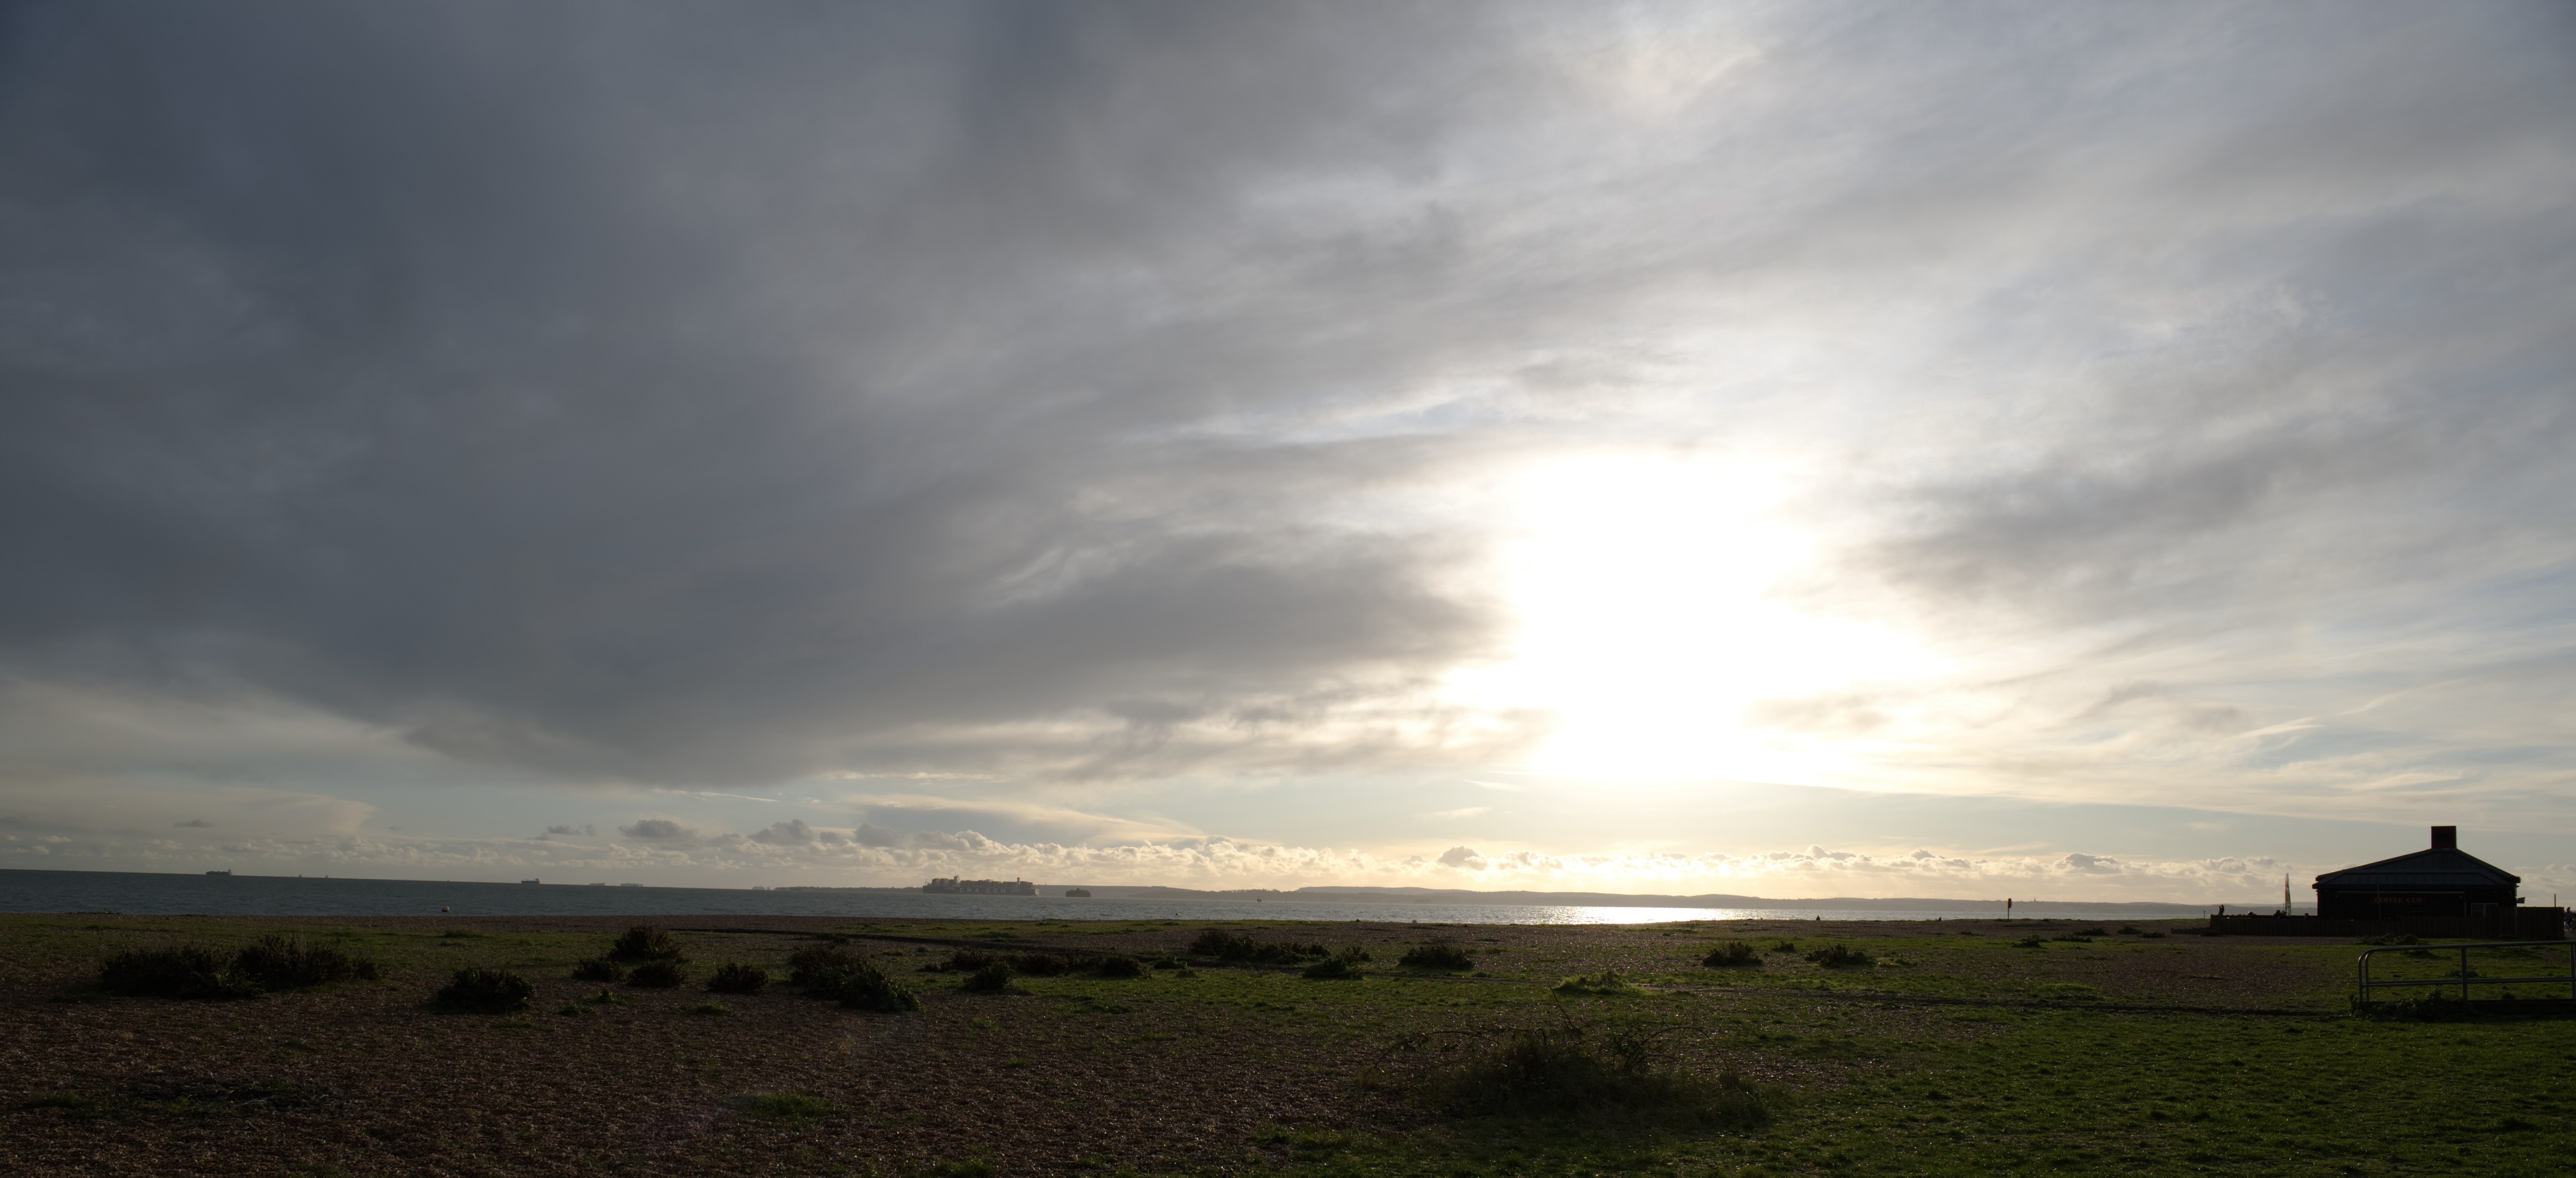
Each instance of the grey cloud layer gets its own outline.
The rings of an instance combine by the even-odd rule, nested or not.
[[[5,230],[10,266],[4,531],[14,553],[0,640],[19,674],[243,683],[406,728],[427,745],[464,757],[633,776],[773,776],[863,759],[1110,769],[1167,753],[1188,763],[1188,724],[1298,757],[1403,757],[1404,729],[1442,722],[1418,680],[1486,640],[1486,613],[1423,582],[1448,545],[1403,529],[1325,526],[1307,517],[1411,462],[1388,448],[1175,438],[1174,425],[1342,396],[1371,360],[1314,346],[1375,260],[1294,273],[1270,228],[1234,223],[1247,173],[1391,163],[1408,120],[1353,81],[1397,66],[1400,51],[1292,14],[941,8],[712,13],[322,7],[187,13],[22,9],[13,22]]]
[[[1443,702],[1439,674],[1502,649],[1507,618],[1469,584],[1487,522],[1427,504],[1487,467],[1575,446],[1643,443],[1790,455],[1841,473],[1807,497],[1846,555],[1812,598],[1968,645],[2045,633],[2057,657],[1972,669],[1967,687],[2047,712],[1989,748],[1944,684],[1758,710],[1784,727],[1896,729],[1997,780],[2066,779],[2111,744],[2298,718],[2344,696],[2424,686],[2420,667],[2285,666],[2283,637],[2325,620],[2361,647],[2448,642],[2446,673],[2569,686],[2563,587],[2575,558],[2566,290],[2576,282],[2569,18],[2553,6],[2058,10],[1955,7],[1641,8],[1617,20],[1542,7],[1084,6],[84,8],[63,4],[0,21],[0,545],[0,673],[91,690],[273,694],[395,729],[448,756],[590,777],[756,780],[839,769],[1152,776],[1203,767],[1472,766],[1507,756],[1545,722]],[[2545,720],[2436,740],[2430,712],[2370,739],[2414,749],[2318,777],[2329,784],[2524,749],[2538,789],[2568,768]],[[2261,779],[2279,743],[2192,762]]]

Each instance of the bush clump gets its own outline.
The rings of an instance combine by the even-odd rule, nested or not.
[[[685,962],[688,957],[668,932],[652,926],[638,925],[630,928],[616,939],[607,956],[614,960],[632,962],[664,961],[669,962]]]
[[[2044,948],[2046,943],[2042,938],[2034,935],[2021,938],[2013,942],[2014,947],[2025,948]]]
[[[1797,954],[1798,950],[1796,942],[1788,940],[1780,940],[1768,952],[1777,953]]]
[[[895,1013],[919,1010],[919,998],[909,989],[892,981],[865,957],[839,944],[804,948],[790,955],[791,982],[810,996],[833,999],[850,1008]]]
[[[233,999],[257,996],[258,985],[231,972],[215,951],[195,944],[169,948],[135,950],[111,955],[101,963],[97,980],[100,989],[112,994],[192,999]]]
[[[1306,980],[1362,980],[1365,975],[1359,967],[1357,959],[1344,955],[1335,955],[1305,968],[1300,975]]]
[[[1140,978],[1148,975],[1147,967],[1141,962],[1129,956],[1112,954],[1091,959],[1083,963],[1082,971],[1098,978],[1117,980]]]
[[[1730,968],[1761,967],[1763,956],[1748,943],[1740,940],[1722,942],[1702,959],[1702,966],[1710,968]]]
[[[381,975],[380,967],[372,960],[353,956],[333,946],[305,942],[292,936],[268,935],[238,951],[231,966],[235,974],[266,990],[296,989],[342,980],[377,980]]]
[[[974,972],[996,963],[1007,963],[1006,959],[991,953],[970,949],[963,949],[953,952],[943,965],[939,966],[935,971]]]
[[[576,980],[593,982],[612,983],[622,981],[625,976],[625,968],[613,959],[604,956],[581,960],[573,966],[572,977]]]
[[[228,961],[211,949],[197,945],[131,951],[112,955],[101,963],[97,983],[107,993],[194,999],[228,999],[252,997],[262,992],[295,989],[343,980],[378,980],[383,974],[376,961],[351,955],[333,946],[309,943],[293,936],[269,935],[239,950]]]
[[[1254,964],[1296,965],[1312,959],[1330,956],[1321,944],[1304,945],[1258,941],[1247,935],[1209,928],[1195,939],[1189,949],[1191,955],[1224,961]]]
[[[1585,1036],[1579,1029],[1515,1030],[1494,1047],[1464,1062],[1426,1075],[1416,1092],[1428,1103],[1460,1115],[1520,1117],[1575,1117],[1618,1122],[1744,1127],[1766,1125],[1772,1118],[1772,1095],[1731,1071],[1712,1078],[1695,1076],[1656,1059],[1651,1036],[1643,1034]]]
[[[1023,975],[1046,977],[1062,976],[1073,969],[1073,963],[1063,956],[1037,953],[1018,954],[1010,961],[1010,968]]]
[[[686,969],[677,962],[668,960],[656,960],[639,965],[628,974],[625,984],[639,988],[666,989],[675,988],[685,983],[688,977]]]
[[[976,971],[960,984],[960,990],[965,993],[995,995],[1000,994],[1025,994],[1030,991],[1013,983],[1011,967],[997,960]]]
[[[526,1006],[534,996],[534,987],[528,980],[514,973],[478,967],[469,967],[455,971],[450,984],[437,992],[435,999],[438,1004],[447,1008],[469,1012],[495,1014],[512,1012]]]
[[[1405,968],[1456,971],[1472,970],[1474,965],[1467,951],[1460,946],[1445,944],[1431,944],[1412,947],[1399,957],[1398,965]]]
[[[1868,951],[1837,944],[1806,953],[1804,959],[1823,968],[1832,969],[1847,969],[1874,968],[1878,963],[1877,958]]]
[[[871,968],[863,956],[841,944],[811,946],[795,951],[788,959],[790,970],[789,983],[800,988],[811,989],[826,984],[829,979],[858,969]]]
[[[756,966],[727,962],[717,969],[706,985],[708,991],[718,993],[757,994],[771,981],[766,970]]]

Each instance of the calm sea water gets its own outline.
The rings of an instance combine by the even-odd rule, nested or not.
[[[1328,901],[1248,901],[934,895],[911,891],[718,889],[95,872],[0,870],[0,911],[28,913],[91,912],[235,915],[786,915],[968,919],[1264,919],[1522,924],[1642,923],[1736,919],[1919,920],[1999,917],[2001,905],[1963,905],[1955,910],[1913,911],[1789,907],[1752,909],[1349,903]],[[2123,920],[2198,916],[2202,909],[2180,906],[2158,912],[2131,905],[2016,904],[2013,915]]]

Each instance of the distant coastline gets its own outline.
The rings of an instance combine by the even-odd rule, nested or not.
[[[1028,899],[1059,911],[1063,906],[1110,902],[1186,903],[1203,908],[1239,908],[1266,916],[1276,904],[1277,919],[1332,919],[1299,911],[1315,908],[1393,910],[1386,918],[1403,919],[1426,910],[1613,908],[1875,913],[1884,918],[1904,918],[1906,914],[2003,914],[2003,898],[1869,897],[1775,898],[1729,894],[1688,895],[1526,890],[1488,891],[1418,887],[1313,886],[1296,889],[1201,890],[1160,886],[1052,882],[1035,884]],[[62,884],[123,882],[158,892],[171,888],[206,897],[281,886],[309,889],[450,887],[464,889],[502,888],[521,899],[581,891],[593,895],[581,905],[606,904],[643,912],[641,892],[693,898],[692,910],[756,910],[797,902],[824,903],[833,898],[922,898],[920,886],[742,885],[731,887],[648,885],[622,881],[610,888],[597,881],[536,884],[520,880],[413,880],[253,874],[93,872],[60,869],[0,868],[0,890],[13,878],[28,885],[45,876]],[[2073,910],[2142,918],[2203,915],[2219,905],[2181,902],[2061,900],[2016,896],[2012,913],[2034,915]],[[29,897],[0,896],[0,911],[31,911]],[[2277,902],[2228,901],[2226,908],[2277,908]],[[567,901],[538,903],[528,911],[554,911]],[[621,901],[595,895],[599,892],[627,892]],[[1079,890],[1090,895],[1069,898],[1063,893]]]

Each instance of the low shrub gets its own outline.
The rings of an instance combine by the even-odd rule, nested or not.
[[[2070,935],[2080,937],[2100,937],[2112,935],[2100,926],[2096,925],[2079,930]]]
[[[654,961],[685,962],[688,957],[668,932],[652,926],[638,925],[630,928],[615,940],[607,956],[618,961],[641,962]]]
[[[2034,935],[2021,938],[2013,942],[2014,947],[2025,948],[2044,948],[2046,943],[2043,939]]]
[[[1415,1094],[1428,1104],[1459,1115],[1513,1117],[1578,1117],[1602,1121],[1749,1128],[1770,1123],[1774,1096],[1731,1071],[1710,1079],[1693,1075],[1655,1060],[1650,1036],[1587,1036],[1571,1028],[1518,1030],[1468,1061],[1428,1073],[1415,1088]]]
[[[1024,994],[1029,992],[1013,983],[1010,966],[996,961],[974,972],[959,986],[962,992],[976,994]]]
[[[333,946],[305,942],[292,936],[268,935],[238,951],[232,963],[232,973],[266,990],[296,989],[344,980],[377,980],[382,974],[375,961],[352,956]]]
[[[1007,963],[1006,958],[980,950],[964,949],[955,951],[939,969],[946,971],[965,972],[971,973],[996,963]]]
[[[828,979],[859,969],[872,968],[862,955],[841,944],[810,946],[796,951],[789,956],[790,983],[800,988],[812,988],[822,984]]]
[[[844,946],[836,944],[803,948],[790,956],[791,982],[812,997],[834,999],[849,1008],[894,1013],[919,1010],[919,998],[909,989],[894,982],[863,956]]]
[[[1803,956],[1806,961],[1828,969],[1847,969],[1874,968],[1878,963],[1877,958],[1868,951],[1837,944],[1822,949],[1808,952]]]
[[[213,950],[197,945],[185,945],[172,948],[134,950],[109,956],[101,963],[97,978],[98,988],[113,994],[190,999],[236,999],[256,996],[260,990],[256,983],[233,974]]]
[[[1307,980],[1360,980],[1365,976],[1353,958],[1336,955],[1309,966],[1302,971],[1301,977]]]
[[[1399,957],[1398,965],[1405,968],[1456,971],[1473,970],[1474,964],[1466,950],[1456,945],[1433,944],[1414,946]]]
[[[1148,970],[1144,964],[1131,957],[1113,954],[1087,960],[1082,965],[1083,972],[1099,978],[1117,980],[1140,978],[1146,976]]]
[[[1253,964],[1296,965],[1312,959],[1329,956],[1329,952],[1320,944],[1303,945],[1257,941],[1249,936],[1218,929],[1208,929],[1195,939],[1189,949],[1191,955],[1224,961]]]
[[[1799,951],[1795,942],[1787,940],[1782,940],[1775,943],[1770,952],[1775,953],[1782,953],[1795,954]]]
[[[727,1016],[732,1013],[730,1009],[719,1003],[710,1001],[697,1004],[688,1008],[687,1013],[700,1016]]]
[[[922,1178],[995,1178],[997,1171],[991,1163],[977,1158],[963,1161],[939,1161],[923,1171]]]
[[[1743,941],[1737,940],[1721,943],[1702,959],[1702,966],[1710,968],[1730,968],[1759,967],[1762,963],[1762,957],[1751,945]]]
[[[666,989],[678,987],[687,981],[688,975],[684,967],[672,960],[655,960],[639,965],[628,974],[625,984],[638,988]]]
[[[515,1011],[527,1005],[536,991],[528,980],[514,973],[477,967],[455,970],[450,984],[437,992],[435,999],[440,1006],[468,1012],[496,1014]]]
[[[763,990],[770,980],[766,970],[756,966],[727,962],[717,969],[706,985],[708,991],[717,993],[756,994]]]
[[[1568,977],[1552,988],[1552,992],[1561,995],[1625,995],[1638,993],[1637,989],[1622,978],[1614,971],[1605,971],[1599,975]]]
[[[2117,930],[2118,934],[2135,936],[2138,935],[2143,935],[2143,931],[2131,923],[2123,926]]]
[[[581,960],[574,965],[572,975],[573,979],[592,982],[613,983],[624,980],[626,970],[617,962],[605,956]]]
[[[1072,963],[1065,957],[1047,954],[1029,953],[1015,956],[1010,963],[1011,968],[1022,975],[1048,977],[1061,976],[1072,971]]]

